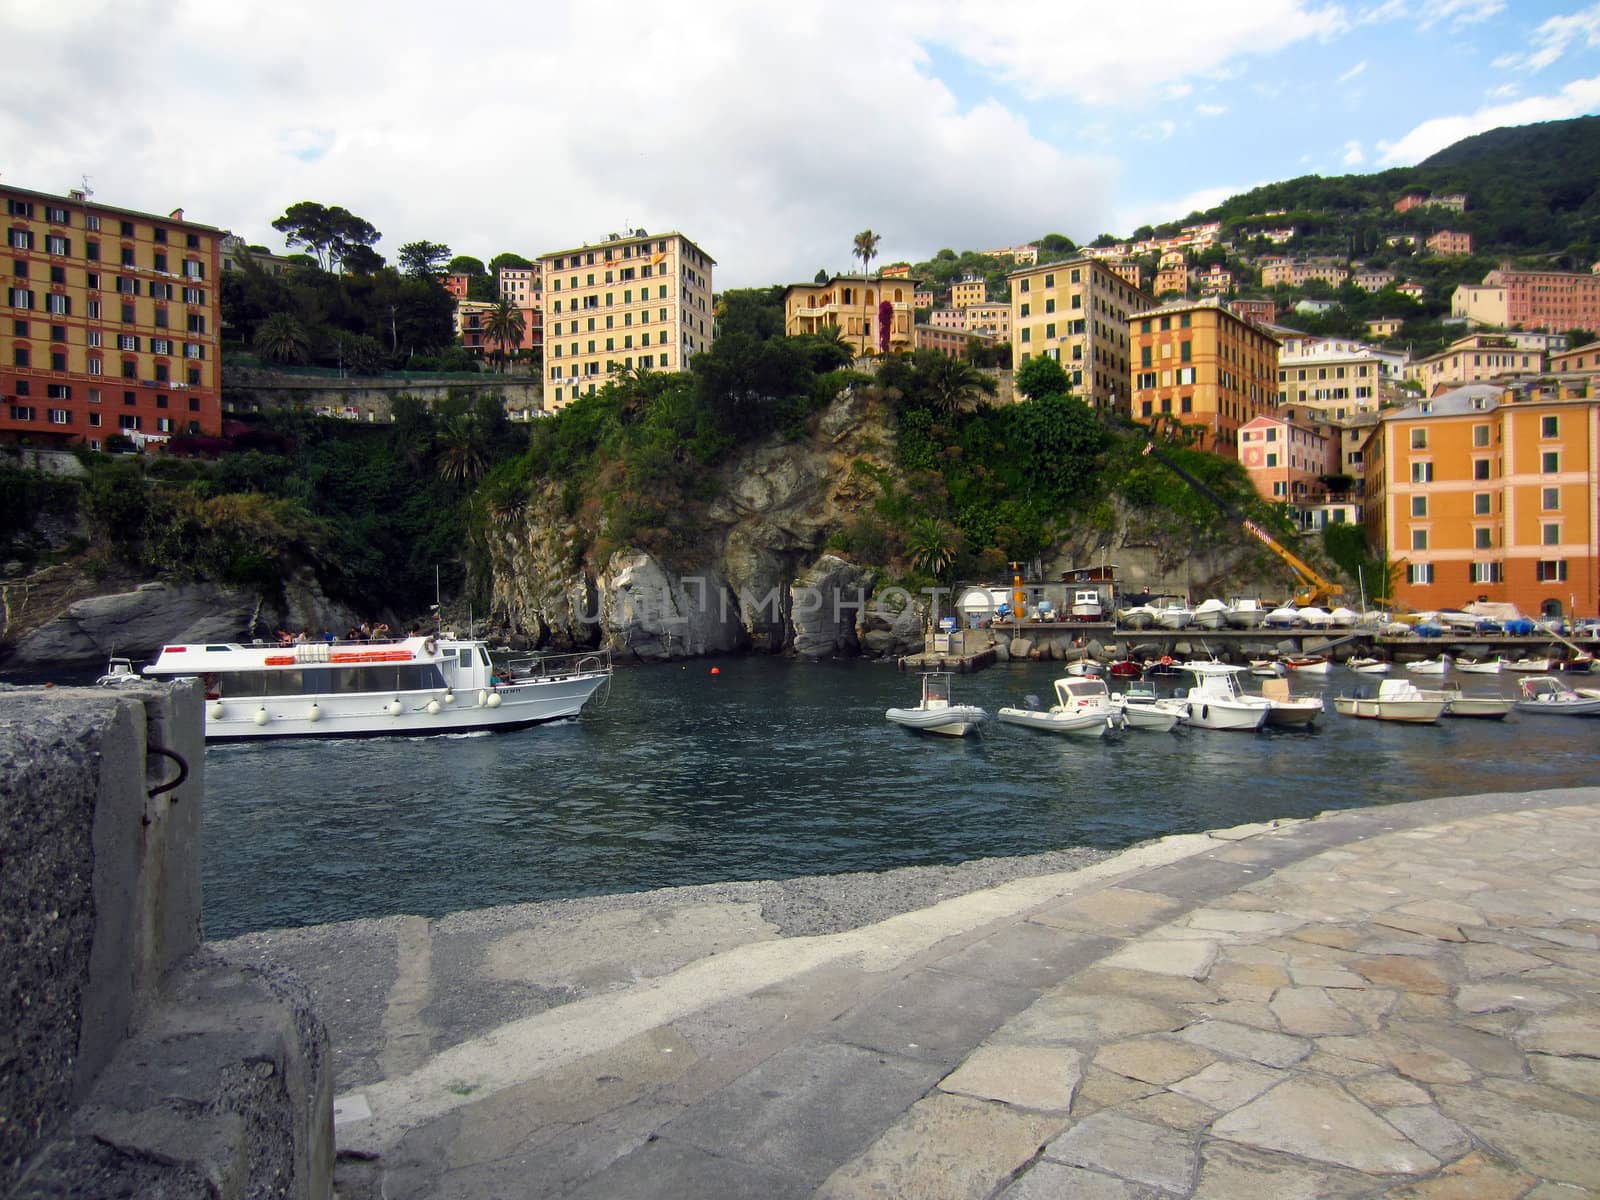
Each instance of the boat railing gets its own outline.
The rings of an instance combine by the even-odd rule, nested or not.
[[[607,650],[550,655],[536,654],[504,659],[499,665],[501,671],[514,684],[545,681],[557,678],[612,673],[611,654]]]

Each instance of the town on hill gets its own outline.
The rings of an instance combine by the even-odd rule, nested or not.
[[[1600,609],[1600,534],[1595,530],[1600,304],[1600,117],[1481,133],[1406,169],[1274,183],[1164,224],[1078,242],[1060,232],[981,251],[942,249],[925,261],[881,263],[871,229],[853,237],[857,270],[718,293],[713,231],[622,231],[480,260],[433,241],[408,242],[387,262],[374,224],[340,207],[302,201],[274,220],[289,252],[279,254],[187,217],[126,211],[77,190],[60,196],[4,183],[12,318],[0,332],[0,438],[11,450],[4,552],[12,579],[72,560],[142,574],[182,573],[272,591],[301,568],[314,570],[327,592],[370,610],[419,612],[439,582],[490,607],[506,598],[504,535],[522,520],[560,521],[570,557],[598,575],[625,548],[691,556],[694,527],[740,486],[734,476],[818,434],[843,395],[871,391],[887,448],[826,469],[852,481],[790,566],[828,549],[884,569],[884,578],[979,578],[1016,559],[1058,562],[1089,547],[1083,529],[1116,525],[1126,546],[1131,515],[1160,505],[1181,516],[1193,500],[1133,452],[1152,437],[1290,537],[1313,538],[1338,568],[1374,570],[1388,602],[1427,610],[1484,598],[1552,616]],[[24,451],[72,451],[79,465],[65,477],[39,477]]]

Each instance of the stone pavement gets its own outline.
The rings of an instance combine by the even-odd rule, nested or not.
[[[437,1051],[407,1049],[407,1015],[425,1014],[435,965],[394,972],[370,1080],[336,1101],[342,1196],[427,1197],[964,1198],[1122,1200],[1389,1197],[1395,1200],[1573,1200],[1600,1195],[1600,789],[1435,800],[1160,840],[1081,871],[1006,884],[844,934],[718,944],[679,966],[479,1030]]]

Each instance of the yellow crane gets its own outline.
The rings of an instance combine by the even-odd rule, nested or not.
[[[1294,571],[1302,587],[1292,600],[1296,607],[1319,605],[1323,600],[1344,596],[1345,590],[1342,585],[1328,580],[1302,559],[1284,547],[1261,525],[1241,513],[1194,476],[1156,448],[1154,442],[1148,442],[1141,453],[1157,459],[1227,515],[1239,521],[1243,528],[1275,554]]]

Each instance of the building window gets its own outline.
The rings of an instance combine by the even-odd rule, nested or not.
[[[1427,445],[1427,431],[1422,428],[1413,428],[1410,432],[1410,444],[1412,449],[1425,449]]]
[[[1566,560],[1539,560],[1536,566],[1536,577],[1538,582],[1565,582],[1567,578],[1567,565]]]
[[[1490,443],[1490,430],[1488,425],[1473,425],[1473,445],[1476,447],[1487,447]]]
[[[1428,510],[1428,498],[1424,495],[1416,495],[1411,498],[1411,515],[1414,517],[1426,517]]]
[[[1434,583],[1434,563],[1412,563],[1407,565],[1407,582],[1414,585],[1428,585]]]
[[[1422,483],[1431,482],[1433,478],[1432,462],[1425,461],[1423,462],[1412,462],[1411,467],[1411,483]]]
[[[15,288],[10,288],[7,293],[10,306],[16,309],[31,310],[33,306],[33,294],[31,290]]]
[[[1428,531],[1425,529],[1413,529],[1411,532],[1411,550],[1426,550],[1428,547]]]
[[[1485,549],[1492,548],[1493,542],[1493,530],[1488,527],[1474,528],[1474,549]]]
[[[1491,495],[1487,493],[1474,493],[1474,515],[1491,515]]]
[[[48,412],[48,419],[51,424],[62,425],[71,424],[69,410],[59,409],[50,409]]]
[[[1472,584],[1502,583],[1502,566],[1499,562],[1479,563],[1475,562],[1469,565],[1471,572],[1470,576]]]
[[[1540,437],[1545,438],[1554,438],[1559,436],[1559,417],[1554,415],[1546,415],[1541,417]]]
[[[1542,523],[1541,530],[1541,544],[1549,546],[1559,545],[1561,541],[1561,526],[1559,522]]]
[[[1546,451],[1541,454],[1541,472],[1547,474],[1559,473],[1559,451]]]

